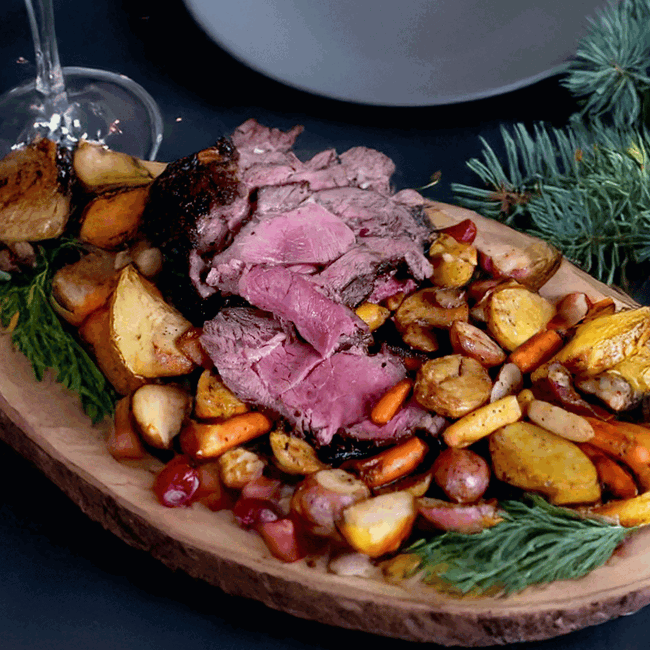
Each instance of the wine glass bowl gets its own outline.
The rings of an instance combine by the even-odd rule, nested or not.
[[[13,148],[29,142],[39,137],[46,137],[69,148],[82,139],[104,144],[115,150],[144,159],[154,160],[161,142],[163,131],[162,117],[155,101],[141,86],[126,76],[108,71],[81,67],[61,67],[55,31],[53,0],[24,0],[35,52],[36,74],[35,80],[12,89],[0,97],[0,157],[4,157]]]
[[[64,144],[71,145],[81,139],[99,142],[111,148],[140,158],[154,160],[162,140],[163,123],[160,111],[155,101],[147,91],[128,77],[107,71],[81,67],[64,67],[63,72],[67,100],[61,111],[53,110],[52,99],[37,90],[35,80],[17,87],[0,97],[0,157],[4,156],[15,146],[29,141],[38,136],[48,137]]]

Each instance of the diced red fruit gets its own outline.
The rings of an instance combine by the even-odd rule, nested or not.
[[[279,516],[275,507],[270,501],[260,498],[251,498],[240,496],[233,508],[232,511],[239,526],[246,529],[256,528],[261,524],[278,520]]]
[[[458,242],[472,244],[476,238],[477,232],[477,228],[474,222],[470,219],[466,219],[456,224],[440,230],[439,232],[446,234],[452,237]]]
[[[187,506],[191,504],[199,487],[199,471],[192,459],[185,455],[178,455],[163,468],[155,478],[153,489],[160,503],[167,507],[178,507]]]
[[[256,528],[272,555],[278,559],[285,562],[294,562],[304,558],[307,554],[307,545],[304,539],[304,534],[299,525],[295,520],[290,517],[286,517],[273,521],[264,521],[259,523]]]

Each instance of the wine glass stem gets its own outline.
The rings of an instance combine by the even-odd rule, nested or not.
[[[36,82],[36,89],[44,95],[45,101],[49,104],[53,114],[63,115],[68,107],[68,102],[63,73],[60,61],[55,31],[53,0],[25,0],[35,51],[37,73]]]

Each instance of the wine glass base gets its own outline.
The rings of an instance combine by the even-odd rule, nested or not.
[[[0,97],[0,157],[4,156],[16,145],[22,144],[38,134],[69,142],[84,139],[100,142],[113,149],[144,159],[155,160],[163,135],[163,123],[160,111],[154,99],[138,84],[126,76],[106,71],[80,67],[63,67],[68,103],[68,107],[63,114],[50,115],[44,96],[36,90],[34,81],[13,89]]]

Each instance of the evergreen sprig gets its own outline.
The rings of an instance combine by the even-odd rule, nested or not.
[[[463,534],[451,531],[416,543],[407,550],[421,558],[420,564],[412,569],[412,573],[423,572],[423,581],[459,594],[490,595],[515,593],[533,585],[583,577],[606,562],[620,543],[635,529],[614,525],[592,518],[583,517],[567,509],[551,505],[542,498],[534,495],[527,501],[506,501],[500,505],[505,510],[504,521],[477,534]]]
[[[591,21],[591,30],[580,41],[576,56],[562,82],[583,104],[582,111],[572,117],[564,128],[553,128],[538,124],[529,129],[518,123],[510,133],[503,128],[499,154],[483,139],[482,159],[473,158],[466,164],[481,180],[478,187],[452,183],[452,191],[460,204],[553,243],[573,262],[602,281],[628,287],[629,269],[650,260],[650,199],[648,185],[648,159],[650,140],[644,121],[650,111],[643,103],[650,98],[650,0],[622,0],[607,7]]]
[[[531,133],[521,124],[515,126],[513,134],[502,128],[505,162],[501,163],[493,148],[483,139],[483,159],[471,159],[467,164],[482,180],[481,188],[452,183],[458,202],[485,215],[542,238],[558,247],[572,261],[604,282],[626,284],[626,268],[629,263],[638,264],[650,259],[650,186],[648,172],[650,137],[647,131],[621,130],[599,124],[597,129],[589,131],[582,124],[575,122],[564,129],[536,125]]]
[[[55,260],[65,251],[77,245],[73,241],[59,240],[54,244],[39,246],[36,265],[33,269],[0,277],[0,321],[10,334],[15,348],[27,357],[31,364],[37,381],[42,381],[46,370],[54,370],[56,380],[79,396],[84,410],[94,423],[99,422],[107,415],[112,414],[116,395],[103,375],[85,351],[70,333],[65,329],[50,302],[52,280],[55,268]]]
[[[632,126],[638,123],[643,113],[643,100],[650,87],[650,0],[623,0],[611,4],[590,20],[591,29],[579,43],[575,58],[569,65],[567,76],[562,82],[583,104],[583,115],[602,118],[607,114],[616,126]]]

